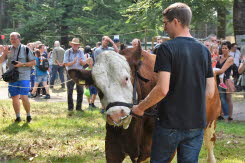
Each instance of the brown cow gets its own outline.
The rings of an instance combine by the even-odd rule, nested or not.
[[[132,48],[123,50],[120,55],[111,51],[104,52],[98,56],[97,61],[92,71],[80,70],[68,70],[69,74],[76,83],[84,83],[83,80],[87,84],[94,84],[98,89],[101,102],[104,108],[105,108],[115,102],[128,103],[126,104],[133,103],[133,84],[137,91],[138,101],[144,99],[156,84],[157,79],[156,75],[153,71],[155,60],[155,55],[147,54],[142,55],[141,51],[141,47]],[[106,136],[105,146],[106,154],[106,159],[108,163],[121,163],[128,154],[132,162],[138,162],[149,161],[152,141],[152,135],[154,127],[154,123],[153,108],[148,109],[149,116],[146,115],[141,119],[129,116],[130,109],[128,105],[124,106],[120,105],[112,105],[107,111]],[[214,99],[207,99],[207,117],[208,125],[205,134],[205,138],[209,153],[208,158],[209,162],[215,162],[215,158],[213,154],[213,144],[215,140],[214,130],[215,132],[215,121],[220,111],[220,103],[218,91],[216,88]],[[114,122],[109,116],[114,113],[122,117],[120,122]]]

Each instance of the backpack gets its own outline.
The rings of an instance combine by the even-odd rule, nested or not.
[[[39,64],[38,68],[42,71],[47,71],[49,68],[49,63],[48,59],[44,58],[41,64],[40,58],[39,60]]]

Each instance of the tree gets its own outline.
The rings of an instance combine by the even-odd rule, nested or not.
[[[235,36],[238,35],[245,35],[245,11],[244,13],[245,9],[245,1],[243,0],[234,0],[233,13],[233,17],[234,23],[233,21],[234,31]]]

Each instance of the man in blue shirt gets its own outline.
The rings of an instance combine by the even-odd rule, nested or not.
[[[100,47],[98,49],[97,47],[94,53],[95,62],[96,62],[96,58],[99,54],[103,52],[103,51],[110,50],[114,51],[118,53],[119,51],[119,50],[117,46],[113,41],[114,40],[112,40],[107,36],[103,36],[102,39],[102,43]],[[108,46],[109,44],[110,42],[113,46],[113,48]]]
[[[83,67],[86,63],[85,57],[83,51],[79,50],[80,43],[78,38],[73,38],[71,42],[70,43],[71,48],[65,51],[64,58],[64,65],[65,65],[67,70],[72,69],[83,69]],[[75,83],[67,74],[67,81],[68,79],[67,86],[67,91],[68,105],[68,109],[69,111],[73,111],[74,107],[73,100],[73,92]],[[83,87],[79,85],[76,84],[77,94],[77,99],[76,110],[79,111],[84,111],[82,110],[83,92]]]

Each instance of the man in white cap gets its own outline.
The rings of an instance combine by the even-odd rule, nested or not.
[[[79,39],[77,38],[73,38],[69,43],[72,48],[69,49],[65,51],[64,58],[64,65],[65,65],[67,70],[72,69],[83,69],[83,67],[86,63],[86,60],[83,51],[79,50],[80,44]],[[73,111],[74,107],[73,100],[73,92],[75,83],[67,74],[67,80],[70,82],[67,82],[67,89],[68,107],[68,111]],[[79,111],[84,111],[82,110],[83,92],[83,87],[79,85],[76,85],[77,93],[77,99],[76,110]]]

